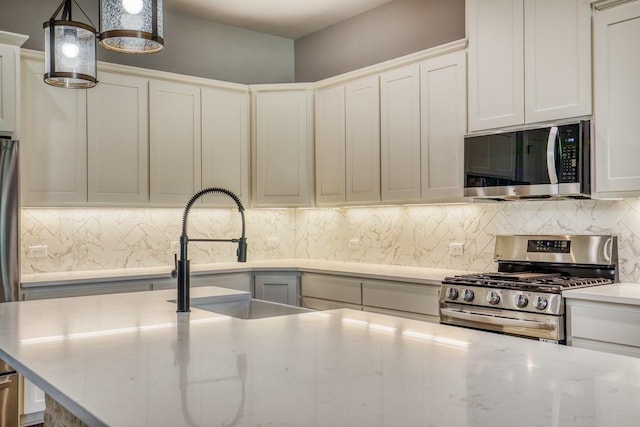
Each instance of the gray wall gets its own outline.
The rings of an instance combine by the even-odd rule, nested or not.
[[[296,40],[295,45],[295,81],[300,82],[311,82],[316,81],[452,41],[465,38],[465,19],[464,0],[396,0],[377,8]]]
[[[112,53],[98,46],[98,59],[103,61],[241,83],[286,83],[294,81],[294,44],[293,40],[242,29],[171,12],[165,9],[164,29],[165,49],[160,53],[149,55],[132,55]],[[0,30],[30,35],[24,47],[40,51],[44,50],[44,38],[41,24],[48,19],[59,4],[61,0],[1,0]],[[95,25],[98,25],[97,0],[78,0],[79,4],[87,13]],[[79,14],[73,19],[81,20]]]

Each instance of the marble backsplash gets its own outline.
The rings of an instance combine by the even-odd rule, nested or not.
[[[640,198],[612,201],[555,201],[408,206],[390,206],[351,208],[285,209],[250,209],[246,212],[249,259],[307,258],[479,271],[496,270],[493,261],[494,235],[500,234],[614,234],[618,236],[622,281],[640,282]],[[177,241],[180,233],[182,209],[88,209],[63,208],[57,209],[22,209],[22,273],[101,269],[169,265],[174,262],[170,243]],[[219,238],[238,237],[240,233],[240,218],[237,211],[229,209],[194,209],[189,218],[189,233],[190,237]],[[192,264],[235,260],[235,245],[227,243],[194,243],[189,246]],[[49,254],[46,258],[28,257],[29,246],[47,245]],[[449,255],[449,244],[453,242],[464,243],[464,254],[460,256]]]

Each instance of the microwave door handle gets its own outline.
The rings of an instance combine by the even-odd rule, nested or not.
[[[557,184],[558,182],[557,174],[556,169],[556,142],[558,131],[558,126],[553,126],[550,130],[547,145],[547,163],[548,173],[549,179],[551,184]]]

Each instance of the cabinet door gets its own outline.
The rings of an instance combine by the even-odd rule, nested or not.
[[[420,118],[419,65],[414,64],[381,74],[381,177],[382,185],[381,192],[383,201],[406,201],[420,199]]]
[[[98,74],[99,85],[87,92],[88,139],[88,201],[93,202],[146,204],[148,199],[148,79],[104,72]]]
[[[173,204],[184,205],[194,193],[201,189],[201,166],[200,91],[198,87],[186,84],[152,80],[149,87],[150,91],[150,202],[157,204]]]
[[[304,91],[273,92],[255,93],[255,114],[254,118],[255,146],[255,182],[254,207],[306,206],[310,203],[311,183],[311,161],[312,133],[313,128],[311,94]]]
[[[256,274],[254,280],[255,298],[289,305],[299,306],[298,285],[298,274],[286,274],[282,275],[264,274]]]
[[[23,415],[32,414],[42,412],[46,409],[45,402],[45,396],[44,392],[32,383],[25,378],[24,377],[23,390]]]
[[[464,188],[463,178],[464,172],[464,136],[466,129],[466,57],[463,51],[428,60],[420,65],[421,80],[420,88],[421,100],[421,151],[422,177],[421,192],[423,199],[436,199],[462,197]]]
[[[589,0],[525,0],[524,20],[525,108],[525,122],[529,123],[581,116],[591,114],[591,6]]]
[[[315,105],[316,155],[315,159],[316,169],[316,200],[318,204],[327,203],[338,203],[345,202],[345,86],[340,86],[317,90],[315,97]]]
[[[45,84],[43,80],[43,61],[25,60],[22,64],[22,104],[21,169],[22,205],[29,206],[61,205],[87,201],[87,159],[86,154],[87,138],[86,115],[86,89],[66,90]]]
[[[595,192],[618,192],[618,197],[640,195],[640,170],[637,165],[640,154],[640,145],[638,139],[637,121],[640,116],[640,56],[640,2],[634,2],[616,7],[596,12],[594,18],[594,65],[595,125]]]
[[[524,123],[524,75],[523,30],[523,0],[468,0],[467,5],[467,26],[469,41],[469,74],[468,78],[469,104],[468,108],[469,120],[468,126],[470,131],[495,128],[520,124]]]
[[[249,97],[248,92],[220,89],[207,88],[201,90],[202,116],[202,188],[222,187],[235,193],[247,208],[249,203],[249,170],[250,166],[249,147]],[[209,195],[204,199],[207,204],[228,207],[235,207],[235,203],[228,197],[217,195]]]
[[[16,65],[16,48],[11,46],[0,44],[0,132],[12,133],[16,131],[16,110],[17,106],[16,101],[16,77],[15,73]]]
[[[346,119],[346,202],[373,202],[380,201],[381,196],[380,177],[380,91],[379,76],[375,75],[350,82],[346,84],[346,97],[345,101]]]

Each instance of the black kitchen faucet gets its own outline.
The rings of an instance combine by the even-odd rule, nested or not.
[[[227,242],[238,243],[237,256],[237,262],[246,262],[247,250],[247,246],[245,234],[245,225],[244,208],[239,198],[232,192],[223,188],[217,188],[213,187],[204,189],[195,194],[187,203],[183,214],[182,231],[180,238],[180,260],[175,255],[175,268],[171,273],[172,277],[177,278],[177,312],[190,312],[190,262],[187,258],[189,242]],[[210,193],[219,193],[227,195],[234,200],[241,215],[242,223],[242,230],[241,237],[236,239],[190,239],[187,235],[187,225],[189,212],[194,203],[201,197]]]

